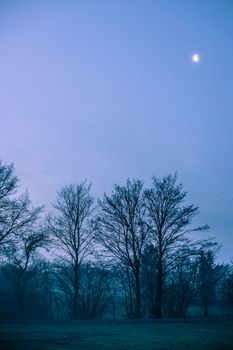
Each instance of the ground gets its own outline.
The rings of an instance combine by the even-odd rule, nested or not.
[[[186,320],[176,320],[154,321],[150,320],[138,321],[77,321],[55,322],[42,321],[38,322],[0,322],[0,350],[91,350],[95,350],[99,349],[104,350],[110,349],[117,350],[150,350],[150,349],[163,350],[233,350],[233,320],[214,319],[214,320]]]

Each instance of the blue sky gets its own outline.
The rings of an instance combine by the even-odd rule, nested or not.
[[[178,177],[188,192],[188,200],[201,208],[197,223],[210,224],[210,232],[223,246],[220,258],[227,261],[233,257],[233,164],[232,160],[233,146],[233,4],[232,0],[162,1],[113,0],[15,1],[0,0],[0,116],[1,120],[0,139],[1,158],[5,163],[14,162],[17,174],[21,180],[22,188],[28,188],[34,204],[46,204],[49,208],[61,186],[86,178],[93,183],[93,192],[97,197],[110,190],[115,183],[123,183],[129,177],[141,178],[148,185],[152,175],[162,176],[177,171]],[[199,64],[191,62],[191,54],[198,51],[202,58]]]

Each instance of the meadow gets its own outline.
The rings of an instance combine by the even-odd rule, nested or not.
[[[95,350],[99,349],[103,350],[107,349],[120,350],[148,350],[152,349],[161,350],[233,350],[233,320],[213,319],[206,320],[196,319],[189,319],[185,320],[164,320],[116,321],[79,321],[51,322],[47,321],[17,322],[0,322],[0,350]]]

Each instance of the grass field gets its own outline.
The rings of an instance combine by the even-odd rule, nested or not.
[[[109,349],[120,350],[148,350],[152,349],[161,350],[197,350],[201,349],[206,350],[233,350],[233,320],[210,320],[206,321],[198,320],[170,320],[165,321],[78,321],[56,322],[22,322],[0,323],[0,350],[11,350],[15,349],[24,350],[83,350]]]

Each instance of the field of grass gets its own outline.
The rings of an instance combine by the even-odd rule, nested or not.
[[[165,321],[79,321],[55,322],[18,322],[0,323],[0,349],[3,350],[69,350],[104,350],[108,349],[119,350],[148,350],[152,349],[161,350],[229,350],[233,349],[233,320],[210,320],[206,321],[198,320],[167,320]]]

